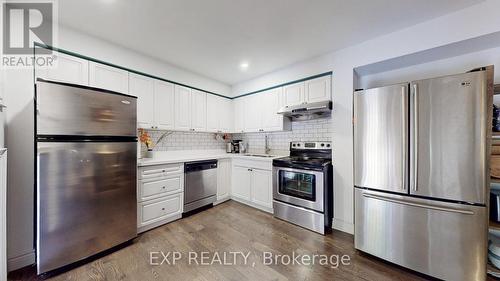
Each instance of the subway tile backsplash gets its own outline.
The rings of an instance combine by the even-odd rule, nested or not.
[[[240,139],[247,144],[247,148],[249,152],[260,153],[264,152],[265,148],[265,135],[268,135],[269,146],[272,151],[289,151],[289,143],[292,141],[331,141],[332,137],[332,127],[331,118],[326,119],[317,119],[305,121],[300,121],[292,122],[292,130],[283,132],[257,133],[251,133],[233,134],[232,139]]]
[[[206,150],[225,149],[225,140],[218,140],[215,138],[216,134],[212,133],[191,132],[169,131],[169,135],[165,136],[158,145],[155,146],[153,150],[156,151],[188,150]],[[157,141],[165,131],[159,131],[145,130],[150,134],[152,139],[155,144]],[[141,151],[145,151],[147,150],[145,145],[141,143]]]
[[[332,141],[332,127],[331,118],[326,119],[317,119],[313,120],[292,122],[292,130],[283,132],[257,133],[240,133],[232,135],[232,139],[242,139],[247,145],[249,152],[260,153],[264,152],[265,146],[265,135],[269,136],[269,146],[272,151],[288,151],[290,141]],[[225,149],[225,141],[216,139],[216,134],[212,133],[186,132],[172,131],[152,150],[157,151],[188,150],[204,150]],[[157,131],[147,130],[155,143],[165,131]],[[141,143],[141,151],[146,151],[145,145]]]

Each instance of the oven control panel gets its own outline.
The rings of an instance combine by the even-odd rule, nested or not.
[[[290,143],[290,149],[331,149],[331,142],[307,142],[295,141]]]

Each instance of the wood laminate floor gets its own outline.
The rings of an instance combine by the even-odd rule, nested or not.
[[[271,215],[233,201],[229,201],[199,213],[155,229],[141,235],[130,245],[98,259],[94,260],[68,271],[45,279],[57,281],[61,280],[125,280],[136,281],[159,280],[297,280],[426,280],[425,277],[354,250],[352,236],[338,231],[323,236],[274,218]],[[287,259],[276,265],[264,265],[263,252],[290,255],[294,252],[300,254],[348,255],[351,259],[349,265],[330,266],[317,264],[313,265],[286,265]],[[231,257],[231,252],[251,253],[246,264],[241,256],[236,259],[238,265],[194,265],[194,258],[189,265],[189,251],[197,252],[201,258],[201,252],[208,252],[212,259],[215,252],[219,253],[221,258],[226,251],[226,257]],[[166,254],[170,251],[178,251],[183,257],[174,265],[150,265],[150,254],[151,252],[162,251]],[[28,267],[9,274],[8,280],[38,280],[43,279],[36,276],[34,267]],[[233,260],[228,258],[225,262]]]

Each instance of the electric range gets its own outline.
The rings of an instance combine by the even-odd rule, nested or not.
[[[273,160],[273,200],[274,216],[309,229],[322,234],[330,231],[333,217],[333,173],[331,142],[290,142],[290,156],[276,159]]]

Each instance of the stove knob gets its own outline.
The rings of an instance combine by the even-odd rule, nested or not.
[[[295,147],[296,145],[297,144],[292,144],[292,147]]]
[[[330,144],[327,144],[327,147],[330,147]]]
[[[321,143],[321,147],[324,147],[326,145],[323,143]]]
[[[297,146],[300,147],[300,143],[298,143]]]

